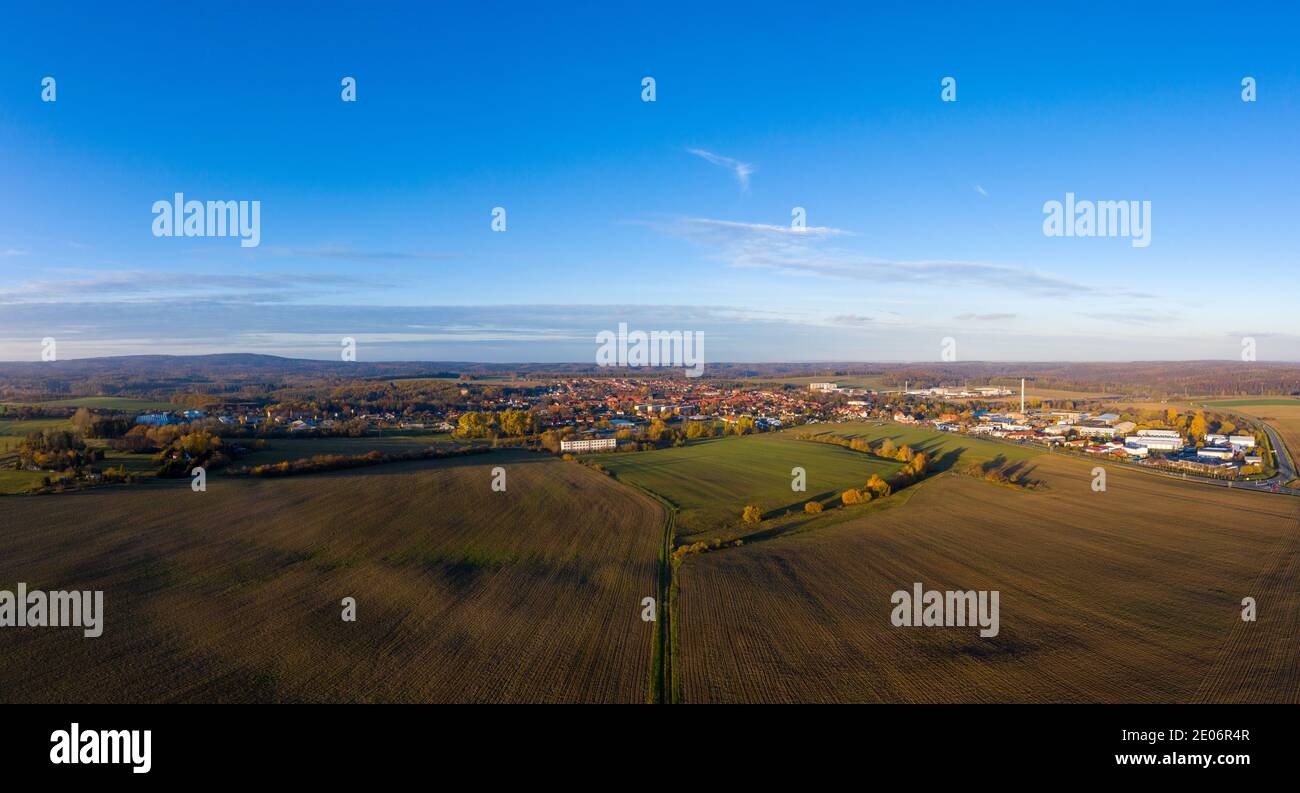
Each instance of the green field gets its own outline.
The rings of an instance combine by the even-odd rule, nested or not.
[[[722,536],[717,530],[735,525],[745,505],[756,504],[766,513],[797,509],[811,499],[828,501],[849,487],[861,487],[873,472],[887,478],[900,469],[902,465],[832,445],[798,440],[789,432],[712,439],[695,442],[683,447],[647,452],[587,456],[615,473],[618,479],[661,495],[680,510],[677,520],[679,538]],[[792,467],[804,467],[807,477],[807,492],[792,492]]]
[[[22,493],[40,486],[44,477],[50,474],[21,470],[14,470],[10,468],[0,468],[0,495]]]
[[[824,433],[851,438],[864,437],[877,444],[886,438],[926,453],[934,471],[944,471],[959,462],[965,464],[995,460],[1012,463],[1027,460],[1043,453],[1041,449],[992,442],[961,435],[895,424],[848,423],[813,425],[772,433],[697,441],[683,447],[647,452],[586,455],[584,461],[597,462],[622,481],[660,495],[677,509],[677,543],[748,536],[738,520],[745,505],[754,504],[764,511],[763,537],[801,531],[851,518],[864,510],[890,508],[905,502],[906,498],[837,510],[839,493],[851,487],[861,487],[873,472],[888,480],[902,465],[831,444],[796,439],[795,434]],[[792,492],[791,468],[801,466],[807,471],[807,492]],[[801,513],[804,502],[819,500],[829,509],[813,518]]]
[[[1300,400],[1296,399],[1278,398],[1257,398],[1253,399],[1245,399],[1221,401],[1215,401],[1203,403],[1205,406],[1218,407],[1272,406],[1300,406]]]
[[[254,451],[237,459],[234,464],[241,467],[270,464],[328,454],[359,455],[375,450],[390,453],[419,450],[431,446],[450,445],[454,443],[448,433],[404,432],[355,438],[339,437],[313,437],[268,439],[266,449]],[[49,429],[72,430],[70,419],[0,420],[0,495],[24,492],[40,485],[47,473],[11,470],[11,464],[17,460],[14,450],[26,434]],[[152,454],[130,454],[107,449],[108,441],[100,439],[87,440],[88,446],[105,448],[105,458],[98,468],[123,468],[138,475],[152,476],[157,468]],[[251,439],[229,439],[231,443],[252,444]]]
[[[431,446],[450,445],[454,443],[448,433],[413,433],[357,437],[312,437],[267,439],[267,449],[255,451],[238,458],[235,464],[239,466],[255,466],[312,457],[316,455],[359,455],[375,450],[388,453],[418,450]],[[233,443],[251,443],[251,440],[231,439]]]
[[[38,403],[41,407],[83,407],[108,410],[135,411],[168,411],[178,409],[182,406],[171,403],[161,401],[119,397],[114,397],[94,396],[96,397],[78,397]]]
[[[1044,450],[1040,447],[998,442],[964,434],[942,432],[923,426],[911,426],[894,423],[876,424],[862,423],[812,425],[804,428],[804,432],[824,432],[850,438],[866,438],[874,444],[888,438],[899,446],[906,444],[926,453],[933,463],[933,470],[946,470],[957,462],[965,464],[984,462],[1000,458],[1007,462],[1020,462],[1043,454]]]

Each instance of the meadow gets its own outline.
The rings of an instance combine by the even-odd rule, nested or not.
[[[687,558],[679,567],[673,617],[678,632],[675,671],[680,702],[1300,702],[1300,660],[1293,648],[1300,631],[1300,503],[1290,497],[1207,488],[1110,466],[1106,491],[1091,490],[1093,462],[1040,453],[1025,463],[1042,488],[1030,490],[991,483],[950,470],[863,509],[851,518]],[[897,628],[890,623],[891,593],[919,582],[928,589],[999,590],[1001,633],[986,639],[971,627]],[[1257,622],[1241,621],[1241,600],[1254,596],[1261,610]],[[933,441],[969,447],[963,453],[983,454],[968,437]]]
[[[122,397],[88,396],[41,402],[36,404],[42,407],[83,407],[99,410],[138,411],[142,412],[159,411],[168,411],[182,409],[179,405],[164,401]]]
[[[802,512],[803,504],[811,499],[829,502],[849,487],[861,487],[873,472],[887,478],[901,469],[901,464],[835,446],[794,439],[793,433],[783,432],[692,441],[684,447],[645,452],[590,455],[583,457],[613,472],[620,481],[660,495],[678,510],[676,518],[678,541],[734,537],[744,505],[752,504],[769,514],[793,510]],[[807,477],[805,492],[792,492],[792,468],[804,467]]]
[[[184,482],[4,499],[0,515],[0,586],[105,591],[104,636],[89,640],[73,629],[0,630],[0,702],[174,702],[644,702],[649,694],[655,625],[640,620],[641,598],[655,594],[665,515],[657,503],[581,465],[515,450],[478,457],[400,464],[275,480],[210,478],[207,492],[195,493]],[[507,470],[507,492],[492,492],[493,467]],[[343,622],[341,599],[356,598],[357,621]]]
[[[238,458],[236,466],[255,466],[312,457],[316,455],[355,455],[373,451],[391,453],[417,450],[432,446],[456,445],[449,433],[400,432],[358,437],[295,437],[266,439],[266,448],[252,451]],[[233,439],[236,444],[246,439]]]

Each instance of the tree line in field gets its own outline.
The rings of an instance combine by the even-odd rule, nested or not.
[[[441,449],[432,447],[402,452],[384,452],[376,450],[357,455],[322,454],[300,459],[240,468],[232,468],[227,472],[231,475],[266,477],[273,477],[325,472],[395,462],[450,458],[491,452],[490,446],[471,446],[457,449]]]

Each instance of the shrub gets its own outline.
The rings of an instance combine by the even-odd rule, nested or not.
[[[742,519],[746,524],[754,525],[762,522],[762,512],[756,505],[748,505],[743,508]]]
[[[823,507],[821,503],[815,500],[804,503],[804,512],[808,514],[815,514],[823,512]]]

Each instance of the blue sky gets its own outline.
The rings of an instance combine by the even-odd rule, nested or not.
[[[348,335],[364,360],[592,361],[597,331],[618,327],[704,331],[708,360],[938,360],[941,338],[954,337],[959,360],[1131,360],[1238,357],[1243,336],[1255,337],[1260,360],[1300,360],[1297,284],[1300,83],[1293,39],[1300,14],[1266,6],[1223,10],[1182,2],[1135,11],[1129,3],[1000,15],[964,5],[854,4],[817,9],[783,4],[546,4],[338,5],[312,12],[230,3],[198,9],[162,3],[134,13],[61,3],[9,10],[0,37],[0,360],[39,360],[42,338],[55,337],[61,358],[111,354],[246,351],[333,358]],[[154,238],[152,204],[179,192],[192,199],[261,201],[260,246],[243,249],[235,238]],[[1072,192],[1081,199],[1151,201],[1151,245],[1137,249],[1126,239],[1045,237],[1043,205]],[[340,101],[342,77],[357,79],[357,102]],[[42,77],[57,79],[57,102],[41,102]],[[957,102],[940,101],[940,80],[956,78]],[[1241,101],[1242,77],[1257,79],[1258,101]],[[790,230],[792,207],[806,208],[808,231]],[[491,231],[491,209],[506,208],[507,232]],[[643,76],[656,79],[656,102],[641,102]]]

